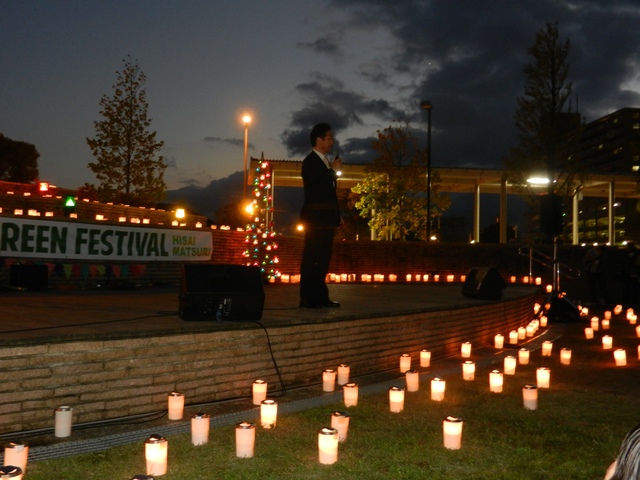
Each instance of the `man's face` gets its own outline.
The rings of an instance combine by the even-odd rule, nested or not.
[[[319,137],[316,141],[316,150],[324,154],[326,154],[332,151],[334,142],[332,131],[328,131],[323,137]]]

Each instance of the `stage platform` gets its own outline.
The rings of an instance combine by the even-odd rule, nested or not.
[[[178,317],[179,301],[179,286],[156,286],[127,290],[94,289],[61,291],[0,291],[0,301],[3,313],[0,325],[0,346],[5,346],[85,340],[102,340],[216,331],[246,327],[248,322],[185,321]],[[268,327],[288,326],[359,319],[402,316],[417,313],[459,309],[497,302],[464,297],[462,293],[462,284],[369,283],[365,284],[333,284],[329,286],[331,298],[341,302],[340,308],[305,309],[299,307],[299,286],[295,284],[265,284],[265,300],[261,323]],[[503,301],[538,292],[537,287],[509,285],[503,292]]]

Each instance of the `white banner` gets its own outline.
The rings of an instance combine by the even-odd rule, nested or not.
[[[0,217],[0,255],[6,257],[14,257],[74,259],[157,261],[197,261],[210,259],[212,250],[212,235],[207,231],[150,228],[138,226],[120,226],[51,221],[25,218],[24,219]]]

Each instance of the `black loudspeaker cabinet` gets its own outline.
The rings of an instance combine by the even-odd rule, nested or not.
[[[486,268],[473,268],[467,276],[462,289],[462,294],[467,297],[479,299],[497,300],[502,297],[502,291],[507,285],[507,283],[496,269],[491,266]]]
[[[9,275],[10,275],[9,281],[11,286],[19,288],[24,288],[30,290],[44,290],[48,288],[48,267],[43,264],[11,264]]]
[[[255,321],[261,319],[264,305],[265,294],[262,273],[259,267],[219,264],[185,264],[182,271],[181,286],[179,297],[179,317],[186,321]]]

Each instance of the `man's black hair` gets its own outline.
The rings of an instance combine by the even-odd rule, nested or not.
[[[313,127],[310,133],[310,137],[311,147],[315,147],[317,139],[325,137],[328,132],[331,131],[331,126],[327,123],[319,123]]]

